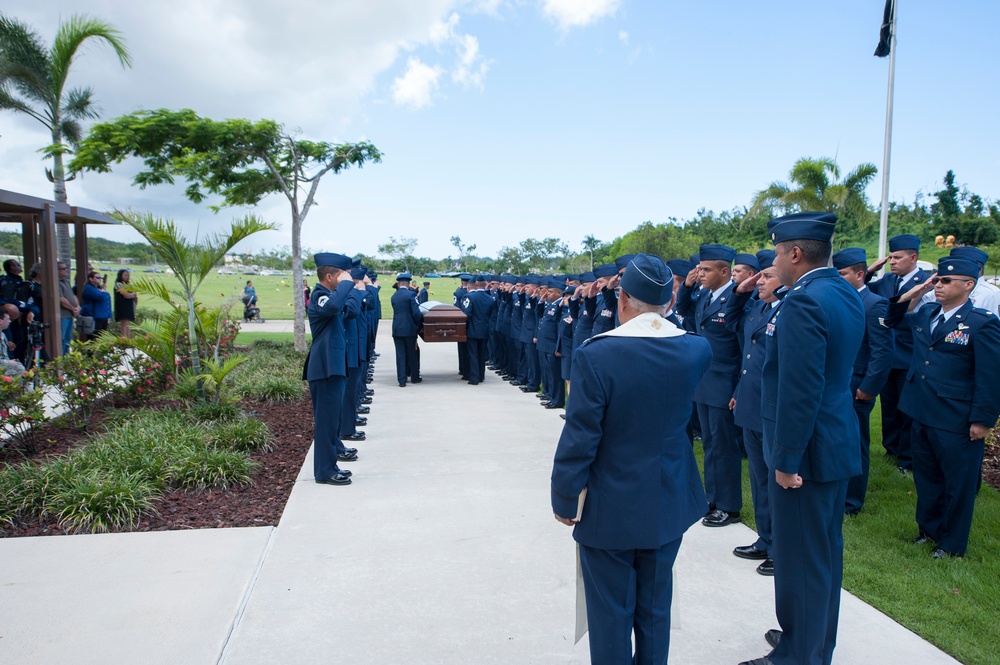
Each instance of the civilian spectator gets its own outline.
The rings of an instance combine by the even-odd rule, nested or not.
[[[70,268],[68,263],[60,260],[57,264],[58,268],[60,315],[62,338],[62,354],[66,354],[73,338],[74,319],[79,315],[81,309],[75,293],[69,280]]]
[[[88,274],[87,282],[82,293],[83,303],[81,309],[81,316],[88,316],[94,318],[94,327],[88,338],[92,339],[108,328],[109,320],[112,315],[111,295],[106,292],[102,278],[99,273],[93,271]]]
[[[131,323],[135,321],[135,317],[138,298],[138,294],[129,288],[130,272],[126,269],[120,269],[117,274],[114,289],[114,319],[120,324],[122,337],[129,337]]]
[[[25,371],[24,365],[17,360],[11,358],[10,353],[15,347],[14,343],[8,337],[8,328],[12,322],[9,313],[5,310],[0,310],[0,373],[6,376],[17,377],[21,376]]]

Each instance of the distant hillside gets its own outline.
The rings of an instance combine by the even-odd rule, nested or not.
[[[141,264],[151,264],[157,262],[156,254],[148,244],[139,242],[135,243],[122,243],[98,237],[88,237],[88,252],[91,262],[100,261],[116,261],[121,258],[131,258]],[[22,251],[22,241],[20,232],[0,231],[0,254],[11,254],[20,255]]]

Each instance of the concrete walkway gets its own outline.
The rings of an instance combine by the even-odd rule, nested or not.
[[[315,485],[309,456],[278,527],[0,540],[0,663],[223,663],[230,665],[285,663],[589,663],[586,638],[574,646],[574,548],[569,529],[554,521],[549,506],[549,466],[563,420],[492,374],[477,388],[459,380],[454,344],[422,344],[423,384],[397,387],[388,325],[380,330],[374,401],[350,487]],[[680,624],[672,631],[671,662],[728,665],[767,653],[763,632],[775,626],[772,580],[755,574],[755,563],[731,556],[732,547],[753,542],[751,532],[740,524],[713,530],[696,525],[686,535],[677,563]],[[835,662],[852,665],[934,665],[958,662],[845,592]]]

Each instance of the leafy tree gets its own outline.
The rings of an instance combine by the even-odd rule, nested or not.
[[[529,238],[520,243],[520,247],[524,261],[531,269],[541,272],[549,272],[557,265],[553,258],[565,256],[569,253],[568,245],[556,238],[549,237],[541,240]]]
[[[369,142],[335,144],[301,139],[288,133],[276,121],[264,120],[255,123],[244,119],[215,120],[199,117],[193,110],[140,111],[94,126],[80,145],[71,167],[75,170],[110,171],[111,166],[131,157],[143,158],[146,168],[133,177],[133,183],[142,187],[173,182],[177,176],[188,181],[186,196],[195,203],[201,203],[208,194],[221,195],[222,205],[213,207],[217,212],[221,206],[252,206],[271,194],[281,193],[288,201],[292,218],[291,241],[292,270],[295,283],[302,283],[301,227],[313,205],[321,178],[328,173],[339,173],[353,166],[360,168],[367,162],[380,163],[383,154]],[[305,351],[304,304],[300,297],[294,300],[294,334],[296,351]]]
[[[463,245],[461,238],[458,235],[450,237],[451,244],[455,247],[458,253],[458,260],[455,266],[456,269],[460,269],[464,266],[467,266],[467,259],[472,252],[476,249],[477,245],[473,244],[468,246]]]
[[[501,273],[507,272],[519,275],[523,275],[529,271],[529,266],[524,252],[521,247],[510,247],[504,246],[499,250],[494,266],[494,271]]]
[[[399,240],[393,236],[389,236],[389,241],[378,246],[378,252],[392,258],[397,263],[403,266],[403,270],[408,272],[410,271],[408,259],[412,259],[412,254],[419,241],[415,238],[400,237]]]
[[[253,215],[233,222],[228,234],[210,236],[195,242],[188,241],[179,231],[172,220],[165,220],[148,213],[140,213],[132,211],[115,211],[114,216],[137,231],[153,248],[160,258],[173,272],[181,287],[179,294],[187,305],[189,353],[193,375],[198,375],[202,373],[197,334],[195,294],[204,280],[231,249],[248,237],[261,231],[274,230],[275,226],[263,222]],[[136,285],[142,292],[153,294],[172,304],[170,293],[164,284],[139,278]],[[204,391],[199,382],[199,398],[204,400]]]
[[[593,270],[594,264],[594,254],[596,250],[600,249],[603,243],[592,234],[586,236],[581,243],[582,246],[589,255],[590,263],[590,270]]]
[[[839,166],[830,158],[802,158],[795,163],[789,174],[789,183],[775,182],[756,194],[749,213],[754,214],[774,207],[785,213],[810,210],[836,213],[841,219],[841,229],[866,229],[874,223],[875,216],[869,207],[865,193],[866,188],[878,172],[877,166],[870,163],[862,163],[842,179]]]
[[[67,202],[65,183],[67,179],[63,159],[80,140],[82,131],[80,121],[98,116],[90,87],[66,89],[67,83],[74,59],[81,46],[90,39],[102,40],[112,47],[123,67],[131,66],[130,56],[121,33],[109,24],[81,15],[75,15],[60,24],[51,48],[46,47],[38,34],[25,24],[0,13],[0,108],[26,114],[46,126],[51,136],[51,144],[41,150],[45,156],[52,159],[52,170],[46,169],[46,175],[53,184],[55,201]],[[57,225],[58,256],[68,261],[71,253],[68,225]]]

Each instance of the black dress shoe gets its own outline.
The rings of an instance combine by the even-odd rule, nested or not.
[[[356,416],[356,426],[363,426],[367,424],[367,418],[360,416]]]
[[[756,571],[760,574],[764,576],[774,576],[774,563],[772,558],[767,558],[757,567]]]
[[[358,457],[357,453],[349,454],[351,453],[339,453],[337,457],[338,461],[343,462],[351,462],[358,461]]]
[[[536,396],[538,399],[547,400],[551,398],[546,394],[544,393],[537,393]]]
[[[364,393],[366,396],[370,396],[374,395],[375,391],[372,389],[365,389]]]
[[[366,434],[362,431],[356,431],[354,434],[346,436],[340,437],[344,441],[364,441],[366,438]]]
[[[367,383],[365,384],[370,384],[374,381],[373,380],[372,378],[367,378],[365,382]]]
[[[358,451],[358,449],[357,448],[349,447],[345,447],[345,453],[349,455],[357,455]]]
[[[702,520],[702,525],[710,527],[720,527],[739,522],[741,517],[738,512],[732,513],[719,509],[714,510]]]
[[[746,546],[742,546],[736,547],[733,551],[734,555],[740,558],[752,560],[763,560],[768,558],[767,552],[759,550],[753,545]]]
[[[370,413],[370,407],[368,406],[362,406],[355,410],[357,414],[366,414]]]
[[[739,665],[773,665],[773,661],[772,661],[766,656],[759,658],[741,662]]]
[[[422,378],[418,377],[419,378],[411,379],[411,381],[412,383],[417,384],[422,382],[423,380]]]
[[[372,398],[366,396],[361,399],[361,403],[364,405],[367,405],[372,403]]]
[[[537,392],[537,389],[533,390],[529,387],[527,386],[523,386],[519,388],[522,392],[529,393],[533,393]]]
[[[470,385],[479,385],[479,382],[475,382],[471,380],[470,379],[467,383]]]
[[[546,407],[552,403],[547,399],[543,399],[540,403],[541,406]]]
[[[947,551],[939,547],[933,549],[931,554],[932,558],[937,560],[953,558],[957,556],[956,554]]]
[[[780,640],[782,635],[782,631],[778,629],[769,629],[764,635],[766,641],[772,648],[776,648]]]
[[[560,405],[554,404],[550,402],[550,403],[544,405],[546,409],[563,409],[565,405]]]
[[[317,479],[316,484],[341,485],[348,485],[352,483],[352,481],[350,477],[341,472],[330,478],[324,479]]]
[[[399,385],[399,387],[406,387],[406,383],[405,382],[401,382],[397,385]]]
[[[513,380],[509,381],[510,384],[517,387],[523,386],[526,384],[523,382],[519,381],[515,379],[516,380]]]
[[[934,542],[930,537],[923,533],[921,533],[911,542],[915,545],[922,545],[927,543]]]

